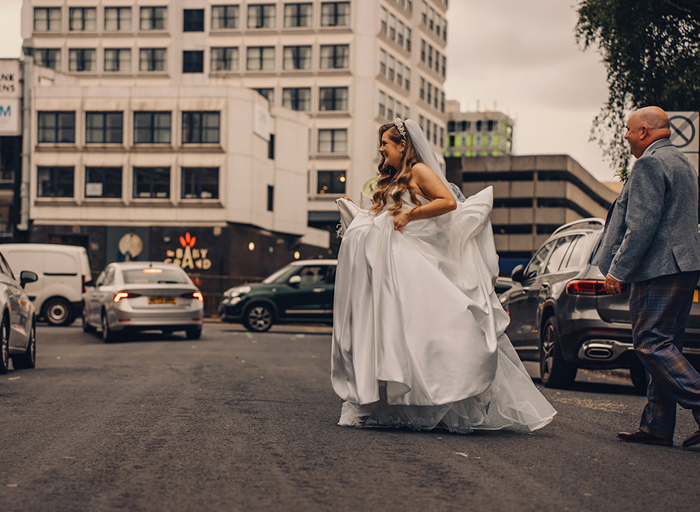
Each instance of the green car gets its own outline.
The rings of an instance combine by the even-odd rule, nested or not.
[[[257,283],[250,283],[232,288],[224,292],[224,297],[219,306],[220,317],[224,322],[241,323],[250,331],[259,332],[267,331],[274,323],[323,323],[332,324],[333,314],[334,288],[337,260],[304,260],[293,262],[277,271],[261,282]]]

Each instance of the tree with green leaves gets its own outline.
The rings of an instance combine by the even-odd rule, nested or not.
[[[583,50],[596,46],[606,66],[609,91],[609,99],[594,120],[590,139],[598,141],[613,168],[624,173],[629,159],[629,151],[624,142],[625,117],[630,110],[655,104],[667,111],[700,111],[700,0],[582,0],[579,6],[576,37]]]

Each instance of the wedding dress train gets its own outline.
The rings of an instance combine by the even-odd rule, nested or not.
[[[468,433],[475,429],[501,429],[507,427],[529,431],[541,428],[557,413],[535,387],[504,332],[509,320],[494,291],[493,283],[498,273],[498,262],[489,219],[494,195],[490,187],[459,204],[454,212],[429,219],[411,221],[400,231],[393,229],[393,218],[386,210],[375,216],[346,200],[338,200],[344,234],[339,254],[335,290],[334,321],[332,349],[332,383],[335,391],[344,401],[339,424],[361,426],[404,426],[416,429],[444,428],[452,432]],[[408,209],[414,206],[407,191],[402,198],[402,208]],[[423,205],[429,200],[418,197]]]

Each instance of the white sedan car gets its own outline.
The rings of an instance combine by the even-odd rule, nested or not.
[[[87,332],[94,332],[97,326],[102,326],[102,337],[105,342],[115,341],[121,333],[150,330],[161,330],[165,335],[177,331],[184,331],[188,339],[199,339],[202,331],[203,315],[203,296],[182,268],[173,264],[158,262],[124,262],[109,264],[94,283],[88,287],[84,296],[83,329]]]

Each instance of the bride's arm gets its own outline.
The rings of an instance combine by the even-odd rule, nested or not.
[[[431,201],[427,204],[418,206],[410,210],[399,212],[394,218],[394,224],[396,229],[402,229],[409,221],[413,220],[426,219],[439,216],[454,210],[457,205],[453,195],[443,183],[437,175],[423,163],[419,163],[414,166],[412,170],[413,177],[412,181],[419,187],[422,195]]]

